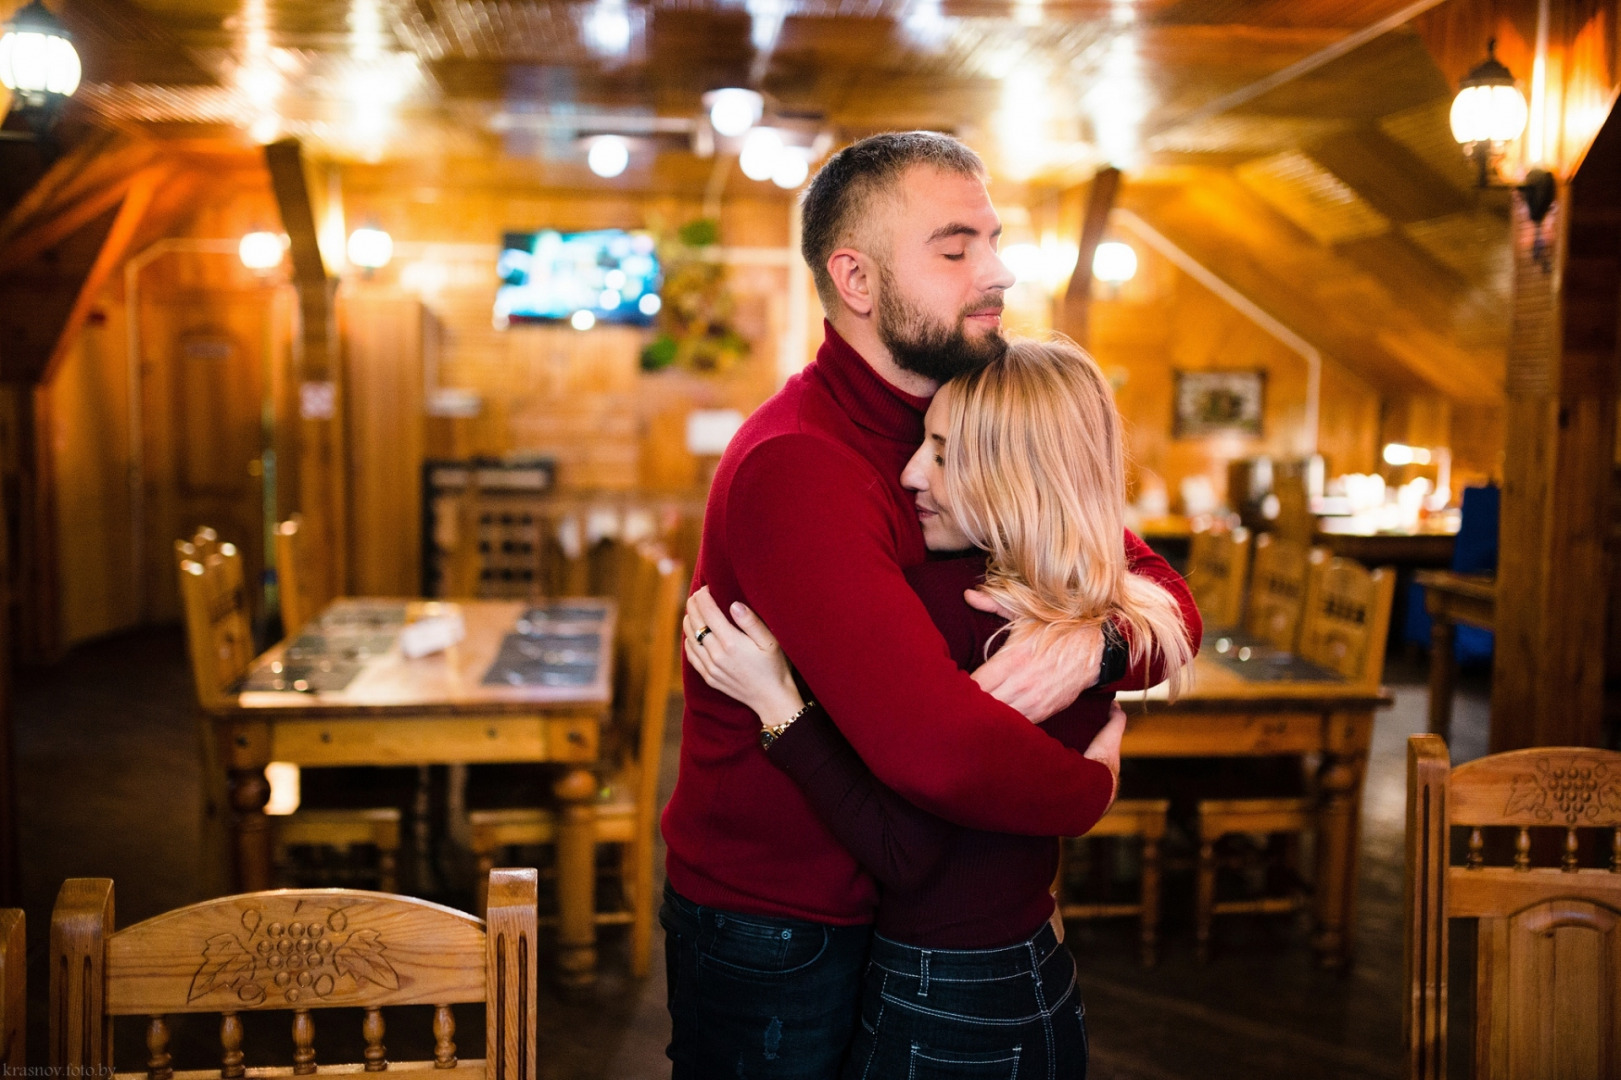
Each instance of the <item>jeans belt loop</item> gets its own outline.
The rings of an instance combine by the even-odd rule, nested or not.
[[[931,953],[927,950],[921,951],[920,982],[918,996],[924,998],[928,997],[929,987],[929,968]]]

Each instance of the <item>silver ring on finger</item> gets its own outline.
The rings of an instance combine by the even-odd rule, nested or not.
[[[695,636],[695,643],[699,646],[703,646],[705,637],[713,633],[709,626],[703,625]]]

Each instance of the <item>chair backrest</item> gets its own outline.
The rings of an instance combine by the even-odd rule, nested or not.
[[[220,1013],[221,1077],[244,1077],[241,1012],[282,1010],[292,1012],[292,1068],[255,1071],[255,1076],[315,1073],[314,1009],[362,1007],[367,1071],[386,1069],[382,1006],[432,1005],[437,1076],[485,1077],[491,1080],[532,1080],[536,1073],[536,871],[497,869],[489,877],[487,921],[421,899],[347,889],[276,890],[223,897],[180,908],[115,932],[111,879],[67,879],[51,916],[50,1063],[68,1075],[112,1075],[112,1017],[147,1016],[148,1078],[172,1076],[168,1015],[187,1013]],[[457,1063],[452,1004],[486,1002],[486,1060]]]
[[[1248,573],[1251,534],[1244,527],[1230,530],[1199,529],[1193,532],[1190,539],[1189,571],[1187,579],[1206,627],[1210,629],[1234,628],[1239,625]]]
[[[642,559],[653,566],[647,616],[644,623],[645,655],[641,692],[637,699],[641,711],[637,742],[637,773],[638,787],[636,798],[638,835],[652,836],[656,827],[657,795],[667,713],[675,668],[672,658],[679,644],[681,617],[684,610],[686,577],[684,564],[659,546],[642,545]]]
[[[24,1076],[22,1070],[25,1063],[26,1003],[26,945],[24,912],[19,909],[0,909],[0,1064],[6,1076]]]
[[[182,606],[195,685],[199,701],[206,709],[222,706],[232,686],[245,675],[255,654],[240,555],[231,544],[221,544],[216,552],[199,561],[180,559],[179,572]]]
[[[1477,919],[1473,1076],[1486,1079],[1621,1077],[1621,753],[1584,748],[1538,748],[1493,755],[1451,768],[1446,743],[1438,735],[1420,734],[1409,738],[1405,902],[1405,953],[1407,990],[1404,1032],[1412,1078],[1440,1080],[1447,1076],[1449,919]],[[1513,833],[1509,865],[1488,865],[1488,830]],[[1553,832],[1559,865],[1533,867],[1534,833]],[[1581,868],[1583,845],[1579,829],[1599,840],[1587,861],[1601,866]],[[1453,831],[1467,831],[1467,840],[1454,848]]]
[[[1309,550],[1305,545],[1265,533],[1256,536],[1244,627],[1248,633],[1288,652],[1297,651],[1306,597],[1309,573]]]
[[[1356,684],[1376,685],[1381,681],[1396,575],[1390,567],[1370,571],[1354,560],[1328,557],[1325,551],[1315,550],[1312,555],[1298,654],[1307,660],[1334,671]]]
[[[277,524],[275,535],[279,600],[284,634],[290,637],[311,620],[316,613],[317,606],[310,591],[309,554],[307,539],[301,515],[295,513],[286,521]]]

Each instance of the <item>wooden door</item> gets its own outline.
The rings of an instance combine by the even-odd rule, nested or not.
[[[262,609],[266,520],[265,449],[271,442],[265,391],[265,357],[271,348],[272,306],[264,296],[211,294],[204,305],[191,308],[177,304],[166,312],[172,325],[166,338],[169,408],[167,469],[172,483],[166,511],[155,515],[170,538],[191,534],[198,525],[210,525],[243,553],[246,588],[256,613]]]

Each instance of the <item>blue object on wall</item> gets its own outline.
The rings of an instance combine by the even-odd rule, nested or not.
[[[1451,569],[1457,573],[1478,574],[1495,573],[1497,562],[1500,488],[1493,486],[1466,488],[1462,494],[1459,532],[1456,539]],[[1454,655],[1460,664],[1488,663],[1492,658],[1494,641],[1492,632],[1476,627],[1460,625],[1455,628]],[[1430,642],[1431,619],[1425,606],[1423,586],[1413,583],[1410,587],[1404,631],[1405,640],[1427,647]]]

